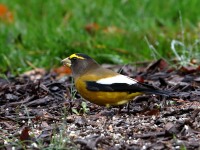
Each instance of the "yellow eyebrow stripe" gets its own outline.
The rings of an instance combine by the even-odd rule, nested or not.
[[[83,57],[79,56],[75,54],[73,54],[68,57],[71,59],[75,57],[76,58],[82,59],[86,59]]]

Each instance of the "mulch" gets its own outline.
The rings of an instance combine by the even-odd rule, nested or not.
[[[200,149],[200,75],[199,68],[183,67],[176,69],[170,68],[164,60],[159,60],[145,67],[140,67],[136,70],[132,65],[118,66],[107,65],[106,67],[114,70],[143,82],[150,84],[159,89],[173,91],[172,97],[168,97],[152,95],[143,95],[139,96],[128,104],[121,107],[115,107],[109,108],[101,107],[84,100],[76,91],[72,79],[69,75],[61,76],[57,73],[53,72],[47,72],[43,73],[35,71],[33,74],[26,74],[16,77],[8,76],[7,79],[0,78],[0,149],[12,149],[13,146],[17,149],[41,149],[45,148],[54,149],[82,149],[113,149],[111,150],[125,149],[129,150],[134,149],[153,149],[157,150],[164,149]],[[57,139],[57,144],[52,146],[52,142],[56,143]],[[61,139],[63,144],[58,144]]]

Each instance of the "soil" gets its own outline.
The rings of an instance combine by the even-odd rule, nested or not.
[[[107,108],[96,105],[84,100],[76,91],[72,79],[69,75],[61,76],[59,73],[51,72],[36,71],[16,77],[11,77],[9,74],[7,79],[0,78],[0,149],[12,149],[13,146],[17,149],[41,149],[45,148],[60,149],[58,142],[55,148],[50,144],[57,139],[57,141],[62,140],[62,149],[87,149],[91,150],[98,149],[110,149],[114,150],[125,149],[130,150],[145,149],[153,149],[157,150],[166,149],[200,149],[200,75],[199,68],[183,67],[179,69],[171,69],[163,60],[159,60],[147,67],[141,67],[137,69],[129,65],[125,66],[117,66],[107,65],[106,67],[122,73],[136,79],[141,82],[148,83],[161,90],[173,91],[173,94],[169,97],[153,95],[143,95],[139,96],[128,104],[118,107]]]

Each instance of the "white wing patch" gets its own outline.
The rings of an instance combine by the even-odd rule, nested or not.
[[[106,84],[107,85],[117,83],[122,83],[132,85],[132,84],[136,84],[137,82],[137,81],[133,79],[123,75],[117,75],[113,77],[104,78],[104,79],[97,80],[97,83],[102,84]]]

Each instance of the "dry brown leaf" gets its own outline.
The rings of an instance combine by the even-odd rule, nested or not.
[[[105,28],[104,27],[103,32],[106,34],[112,34],[121,33],[119,34],[125,33],[125,30],[119,28],[115,26],[109,26]]]
[[[99,25],[96,23],[91,23],[87,24],[84,28],[89,34],[95,34],[99,29]]]
[[[55,68],[54,67],[53,72],[57,73],[59,76],[63,75],[67,75],[71,74],[71,69],[69,67],[65,66],[60,66],[62,67]]]
[[[13,13],[12,15],[11,11],[7,8],[8,7],[3,4],[0,4],[0,20],[2,20],[6,22],[12,23],[14,20]]]
[[[28,128],[30,127],[24,127],[20,135],[20,139],[19,137],[20,141],[27,141],[31,140],[31,138],[29,134],[30,129]]]
[[[37,69],[31,70],[26,72],[19,76],[23,77],[26,76],[30,78],[30,80],[34,81],[37,80],[38,80],[42,78],[42,76],[44,76],[46,72],[45,69],[41,68],[35,68]]]

